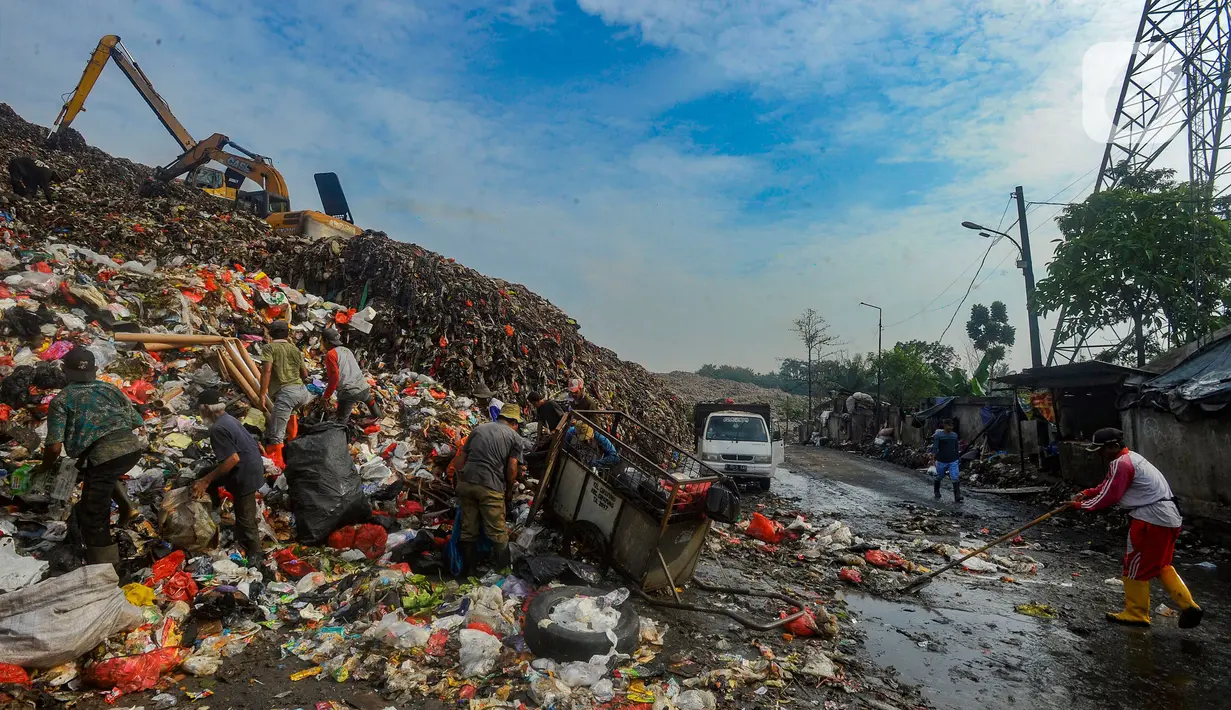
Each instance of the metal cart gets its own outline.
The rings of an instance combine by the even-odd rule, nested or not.
[[[552,438],[530,516],[533,521],[540,511],[565,528],[565,546],[575,555],[597,560],[603,566],[609,565],[635,583],[633,591],[650,604],[726,615],[753,629],[767,630],[779,627],[802,614],[804,603],[784,595],[715,587],[694,580],[694,586],[709,591],[776,598],[797,607],[801,612],[764,624],[751,621],[727,610],[683,604],[675,588],[692,580],[711,524],[705,513],[705,500],[711,486],[725,477],[623,411],[574,411],[569,414]],[[647,593],[669,589],[675,602],[658,600]]]

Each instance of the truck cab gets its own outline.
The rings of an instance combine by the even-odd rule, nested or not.
[[[776,467],[784,461],[784,450],[782,438],[772,427],[770,408],[768,404],[743,405],[727,402],[698,404],[694,409],[694,424],[696,435],[696,449],[698,456],[707,466],[730,477],[756,483],[763,490],[769,490]]]

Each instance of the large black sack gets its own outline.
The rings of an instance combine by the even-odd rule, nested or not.
[[[322,545],[333,531],[345,525],[366,522],[370,517],[370,505],[362,490],[362,481],[352,461],[347,442],[347,431],[344,425],[331,421],[300,428],[300,436],[285,446],[284,456],[291,509],[295,516],[296,538],[301,544]]]
[[[707,493],[705,504],[706,515],[717,522],[731,524],[738,522],[741,514],[741,502],[739,492],[735,484],[729,478],[724,478],[712,484]]]

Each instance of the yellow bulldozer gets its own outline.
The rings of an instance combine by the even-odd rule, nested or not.
[[[214,133],[202,141],[196,141],[174,114],[116,35],[106,35],[99,41],[76,87],[64,104],[54,123],[51,139],[69,127],[78,114],[83,111],[86,99],[109,59],[118,66],[179,145],[182,152],[175,160],[155,170],[154,180],[166,181],[182,178],[186,184],[233,203],[236,208],[250,211],[269,222],[277,233],[349,237],[363,232],[353,224],[347,203],[335,173],[317,173],[315,177],[325,212],[310,210],[292,211],[286,181],[268,158],[243,148],[221,133]],[[250,180],[260,186],[259,190],[244,190],[243,185]],[[224,166],[224,171],[210,166],[211,161]]]

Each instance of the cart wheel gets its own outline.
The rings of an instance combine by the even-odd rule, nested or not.
[[[605,537],[600,529],[593,523],[586,521],[575,521],[567,527],[564,537],[562,549],[562,555],[570,559],[594,565],[601,575],[605,575],[608,569],[609,561],[609,548]]]

